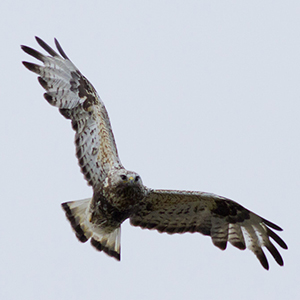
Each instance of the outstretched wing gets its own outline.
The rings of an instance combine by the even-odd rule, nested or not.
[[[76,133],[75,137],[76,153],[82,172],[89,185],[94,187],[103,181],[106,175],[112,167],[121,167],[114,138],[106,108],[92,85],[80,72],[65,54],[57,40],[55,39],[56,46],[61,56],[43,41],[39,37],[35,37],[40,46],[51,55],[47,56],[33,49],[25,46],[20,47],[28,54],[43,62],[43,66],[27,62],[23,62],[25,67],[39,75],[38,79],[43,88],[47,91],[44,95],[45,99],[52,105],[58,107],[61,114],[72,121],[72,126]]]
[[[253,251],[265,269],[269,268],[268,262],[262,248],[264,246],[268,249],[278,264],[282,266],[283,262],[281,255],[269,239],[270,237],[278,243],[282,248],[287,249],[287,246],[283,240],[268,227],[281,231],[282,229],[276,225],[260,217],[233,201],[226,198],[209,193],[201,192],[173,191],[167,190],[153,190],[149,194],[140,204],[130,218],[131,225],[149,229],[155,229],[161,232],[173,233],[196,232],[211,236],[214,245],[223,250],[227,247],[227,240],[234,246],[242,250],[248,248]]]

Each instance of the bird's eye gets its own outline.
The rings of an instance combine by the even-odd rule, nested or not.
[[[122,180],[126,180],[127,178],[127,176],[125,175],[120,175],[120,176]]]
[[[135,179],[136,183],[140,178],[140,176],[136,176]]]

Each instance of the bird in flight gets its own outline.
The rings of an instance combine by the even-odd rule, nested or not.
[[[224,250],[229,242],[235,247],[242,250],[249,248],[256,256],[264,268],[268,270],[269,265],[262,248],[266,247],[279,265],[283,267],[283,260],[280,254],[271,241],[270,237],[282,248],[287,250],[287,245],[272,229],[283,231],[280,227],[250,211],[233,200],[207,192],[151,189],[145,186],[139,174],[125,169],[120,160],[107,111],[101,99],[93,86],[81,73],[67,56],[55,38],[55,43],[59,54],[42,40],[36,36],[37,43],[50,55],[45,55],[27,46],[20,46],[26,53],[41,61],[42,65],[35,64],[30,62],[23,62],[24,66],[31,71],[39,75],[38,81],[45,90],[44,97],[51,105],[57,107],[62,115],[67,119],[71,120],[72,127],[75,132],[75,141],[76,153],[81,171],[93,191],[93,197],[81,200],[62,203],[62,207],[78,239],[83,243],[90,239],[92,245],[99,251],[103,251],[110,256],[120,260],[120,244],[121,224],[128,218],[133,226],[156,230],[161,233],[166,232],[170,234],[188,232],[193,233],[197,232],[210,236],[214,245]]]

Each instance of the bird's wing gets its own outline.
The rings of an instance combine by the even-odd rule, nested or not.
[[[60,55],[44,42],[40,38],[36,37],[38,44],[51,55],[47,56],[33,49],[25,46],[20,47],[28,54],[43,62],[43,66],[27,62],[23,62],[25,67],[39,75],[38,79],[43,88],[47,91],[44,95],[45,99],[52,105],[58,107],[61,114],[72,121],[72,126],[76,133],[75,137],[76,153],[82,172],[89,185],[94,187],[103,181],[110,169],[114,167],[121,167],[111,126],[105,106],[92,85],[81,73],[69,59],[64,52],[55,38],[55,43]]]
[[[152,190],[137,207],[135,212],[131,215],[130,220],[132,225],[150,229],[155,229],[161,232],[173,233],[196,232],[211,236],[214,245],[223,250],[227,247],[227,240],[234,246],[242,250],[247,247],[255,254],[265,269],[269,268],[268,262],[262,248],[265,246],[270,252],[278,264],[282,266],[283,262],[281,255],[269,239],[270,237],[278,243],[282,248],[287,249],[285,242],[269,228],[281,231],[280,227],[260,217],[232,200],[211,193],[199,192],[178,191],[164,190]]]

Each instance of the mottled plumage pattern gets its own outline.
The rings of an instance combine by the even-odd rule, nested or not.
[[[252,250],[265,268],[268,269],[268,262],[261,248],[263,245],[267,248],[273,256],[280,266],[284,264],[280,254],[268,238],[268,236],[272,237],[282,248],[287,249],[286,245],[281,238],[272,231],[269,227],[278,230],[282,230],[280,227],[258,216],[232,200],[211,193],[199,192],[160,190],[153,190],[140,202],[135,212],[131,215],[130,220],[132,225],[150,229],[155,229],[161,232],[173,233],[196,232],[211,236],[214,245],[223,250],[226,249],[228,240],[233,246],[243,250],[247,247]],[[244,236],[246,236],[246,242]]]
[[[63,58],[59,55],[39,38],[37,38],[38,43],[53,57],[46,56],[29,47],[23,46],[23,50],[44,63],[44,67],[24,61],[24,65],[30,70],[41,76],[38,79],[43,88],[47,91],[44,95],[45,99],[52,105],[58,107],[60,111],[67,119],[71,119],[73,128],[76,132],[75,138],[76,152],[82,172],[89,184],[94,187],[106,177],[105,173],[110,170],[113,166],[121,167],[108,115],[104,105],[94,88],[66,56],[56,40],[57,47]]]
[[[55,43],[60,55],[40,39],[36,38],[37,42],[50,56],[45,55],[27,46],[22,46],[23,51],[41,61],[44,65],[39,65],[28,62],[23,62],[24,66],[39,75],[38,80],[41,85],[46,91],[44,97],[52,105],[58,108],[61,114],[72,122],[72,127],[75,131],[75,137],[76,155],[82,172],[89,185],[93,187],[93,197],[84,200],[65,202],[62,206],[78,239],[82,242],[89,240],[96,249],[120,260],[120,235],[122,222],[129,218],[132,225],[169,233],[198,232],[212,237],[213,244],[224,251],[228,241],[234,246],[242,250],[247,247],[255,254],[265,269],[269,268],[268,262],[262,248],[266,247],[279,265],[283,265],[282,257],[270,240],[271,237],[282,249],[287,249],[287,244],[270,228],[281,231],[280,227],[258,216],[234,201],[211,193],[163,190],[153,190],[144,186],[140,177],[137,173],[125,169],[119,159],[115,142],[108,115],[104,105],[93,86],[80,72],[69,59],[55,38]]]

